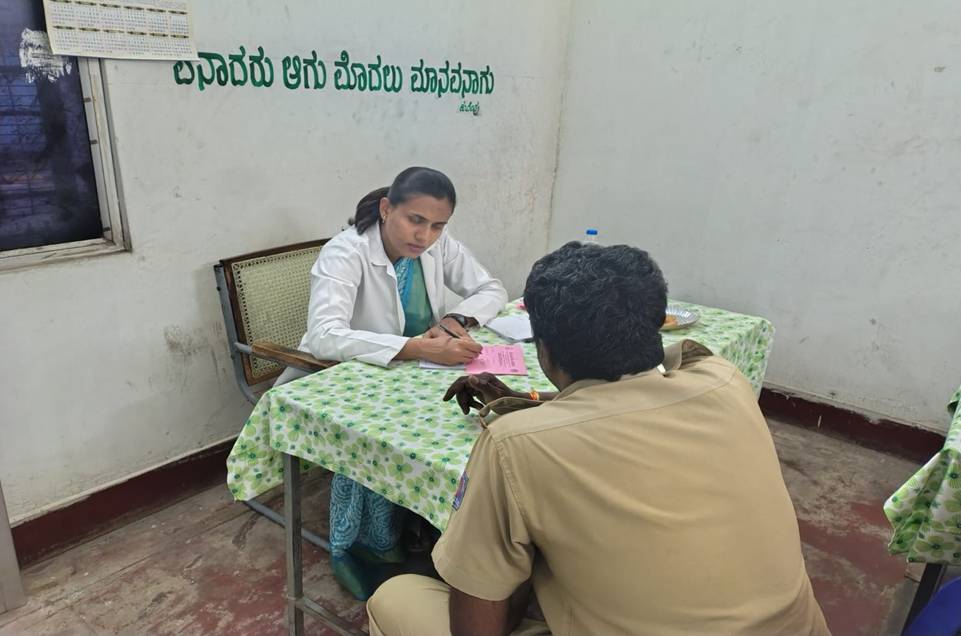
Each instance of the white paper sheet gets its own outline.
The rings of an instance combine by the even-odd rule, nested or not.
[[[508,340],[517,342],[531,339],[533,336],[528,313],[499,317],[490,321],[486,326],[487,327],[502,337]]]
[[[465,365],[450,365],[452,366],[443,365],[424,360],[421,360],[419,364],[419,368],[434,370],[465,371]]]

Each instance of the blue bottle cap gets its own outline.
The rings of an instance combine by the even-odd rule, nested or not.
[[[591,236],[596,236],[598,233],[597,229],[596,229],[591,228],[586,230],[586,235]]]

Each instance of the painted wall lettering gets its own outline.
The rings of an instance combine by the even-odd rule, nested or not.
[[[225,55],[213,52],[199,52],[200,62],[179,61],[172,65],[174,79],[177,85],[195,86],[201,92],[212,86],[249,86],[257,88],[283,87],[290,90],[323,90],[331,84],[338,91],[382,92],[393,93],[400,92],[405,86],[404,67],[384,62],[383,56],[378,53],[372,61],[353,60],[345,49],[332,64],[333,68],[329,83],[327,66],[314,49],[307,54],[286,56],[276,65],[260,45],[248,52],[244,46],[238,46],[238,52]],[[490,95],[494,90],[494,73],[488,64],[483,70],[467,68],[459,61],[454,65],[447,59],[442,66],[426,66],[423,58],[415,65],[410,66],[409,92],[431,94],[438,98],[448,94],[463,98],[473,95]],[[472,105],[467,112],[476,112],[480,105]]]

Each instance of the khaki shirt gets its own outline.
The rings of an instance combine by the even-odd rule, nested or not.
[[[656,369],[613,382],[580,381],[563,390],[553,402],[500,417],[477,439],[448,527],[432,553],[437,570],[450,585],[470,595],[489,600],[504,600],[529,576],[552,634],[712,635],[743,634],[799,636],[829,634],[806,574],[795,513],[783,480],[772,439],[749,382],[730,363],[690,340],[666,349],[666,375]]]

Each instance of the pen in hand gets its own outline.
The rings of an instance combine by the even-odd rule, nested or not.
[[[456,334],[443,325],[442,323],[438,323],[437,327],[439,327],[452,338],[456,339],[460,339],[460,337]]]

